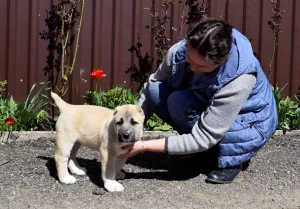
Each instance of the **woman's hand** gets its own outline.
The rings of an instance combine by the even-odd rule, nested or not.
[[[165,138],[161,138],[163,139],[150,140],[146,141],[138,141],[131,145],[127,145],[121,148],[128,151],[128,152],[119,156],[119,158],[128,158],[136,155],[144,151],[151,152],[157,152],[161,153],[165,152]]]
[[[119,158],[129,158],[134,156],[142,152],[144,148],[143,145],[143,141],[138,141],[133,144],[124,146],[125,147],[121,147],[123,148],[121,149],[128,150],[128,152],[119,156]]]

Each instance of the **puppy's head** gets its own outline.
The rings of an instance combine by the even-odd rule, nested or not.
[[[134,105],[121,105],[123,106],[119,106],[114,109],[113,118],[113,124],[118,137],[118,141],[121,143],[133,143],[136,141],[140,140],[143,134],[143,125],[145,117],[144,113],[140,106]]]

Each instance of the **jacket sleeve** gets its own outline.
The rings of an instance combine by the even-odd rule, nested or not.
[[[249,74],[242,75],[232,81],[221,89],[215,94],[209,107],[200,115],[200,119],[193,127],[191,133],[167,137],[165,145],[165,150],[167,153],[176,155],[182,154],[186,154],[205,151],[217,144],[231,127],[234,122],[244,103],[249,96],[256,82],[256,76]]]

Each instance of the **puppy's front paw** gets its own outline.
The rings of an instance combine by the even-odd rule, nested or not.
[[[71,175],[69,175],[60,179],[60,182],[64,184],[74,184],[76,182],[76,178]]]
[[[116,179],[119,180],[125,179],[126,175],[124,172],[120,171],[116,176]]]
[[[71,169],[70,167],[70,169],[71,173],[76,175],[81,176],[86,175],[87,171],[86,168],[81,168],[83,167],[77,168],[79,167],[75,167]]]
[[[121,184],[116,181],[112,180],[106,180],[104,184],[105,189],[110,192],[121,192],[125,189],[124,188]]]
[[[70,159],[68,166],[68,169],[69,167],[71,173],[76,175],[83,176],[81,175],[86,175],[87,171],[85,168],[80,167],[76,161],[77,160]]]
[[[80,176],[88,174],[87,173],[87,169],[85,168],[80,167],[82,168],[78,169],[78,172],[77,170],[76,175],[80,175]]]

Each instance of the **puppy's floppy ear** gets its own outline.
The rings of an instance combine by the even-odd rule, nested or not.
[[[138,105],[136,105],[136,108],[139,112],[140,113],[143,115],[145,115],[143,109]]]
[[[118,111],[116,110],[118,109],[114,109],[113,115],[116,115]]]
[[[116,106],[113,110],[113,115],[115,116],[118,112],[120,108],[119,107],[121,106]]]

